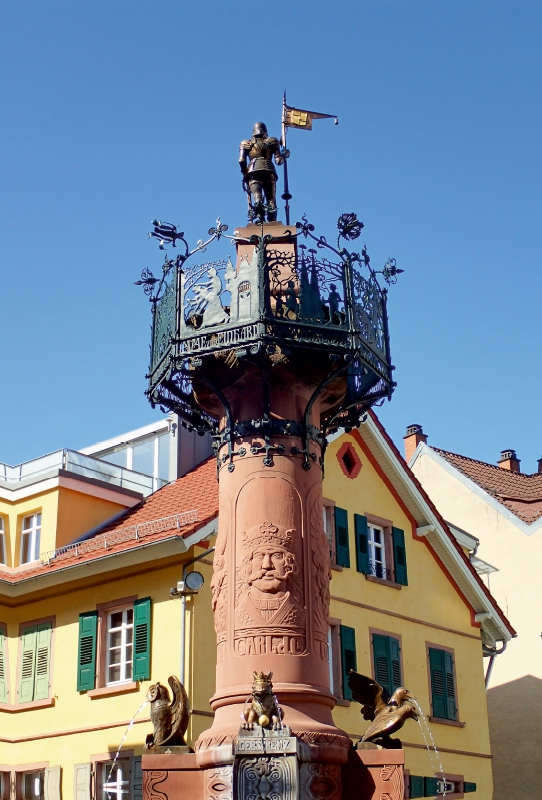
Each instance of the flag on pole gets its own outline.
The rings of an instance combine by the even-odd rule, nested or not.
[[[324,114],[290,107],[284,104],[284,116],[283,123],[285,127],[292,127],[307,130],[312,130],[312,123],[314,119],[334,118],[334,123],[338,125],[338,118],[334,115]]]

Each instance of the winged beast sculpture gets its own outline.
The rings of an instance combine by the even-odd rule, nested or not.
[[[348,684],[352,692],[353,699],[362,705],[361,711],[363,718],[372,722],[362,737],[361,742],[372,742],[386,749],[393,749],[401,746],[400,739],[391,739],[391,734],[401,729],[408,718],[418,721],[418,712],[413,695],[405,687],[400,687],[390,696],[388,691],[375,680],[351,670]]]
[[[150,703],[150,715],[154,728],[154,733],[146,736],[146,748],[168,745],[175,746],[186,746],[185,735],[188,726],[189,714],[189,707],[187,695],[183,685],[175,676],[170,676],[168,680],[173,696],[171,701],[168,688],[158,682],[150,686],[147,693],[147,698]]]
[[[278,703],[277,699],[274,693],[271,680],[273,672],[266,673],[262,672],[258,673],[253,671],[253,680],[252,693],[248,699],[250,705],[243,711],[244,721],[240,727],[245,730],[254,730],[254,725],[257,724],[263,728],[275,730],[281,730],[283,727],[282,721],[284,714]]]

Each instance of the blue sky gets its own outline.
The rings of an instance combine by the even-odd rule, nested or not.
[[[541,295],[541,161],[542,5],[526,0],[378,0],[350,2],[274,2],[258,17],[258,7],[238,2],[160,2],[0,0],[0,74],[2,121],[0,128],[0,256],[3,342],[0,405],[0,460],[14,464],[61,447],[81,447],[155,420],[144,396],[150,321],[148,302],[134,284],[144,267],[158,269],[163,257],[146,235],[154,216],[180,224],[192,243],[204,235],[218,215],[233,228],[244,222],[245,202],[238,175],[237,147],[257,119],[266,121],[271,134],[279,135],[282,90],[293,105],[339,115],[340,125],[316,121],[313,132],[291,131],[289,138],[293,219],[306,213],[320,232],[332,236],[338,214],[354,210],[365,223],[365,240],[375,267],[394,255],[404,273],[390,293],[390,326],[398,386],[392,401],[380,410],[381,419],[399,445],[407,423],[421,423],[434,445],[495,463],[502,448],[515,447],[526,472],[534,471],[542,449],[539,419],[542,367],[538,356]]]

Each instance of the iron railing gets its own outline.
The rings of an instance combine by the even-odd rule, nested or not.
[[[138,542],[153,534],[171,530],[180,530],[198,521],[199,517],[198,509],[188,511],[150,521],[125,527],[100,534],[86,540],[74,543],[40,554],[39,561],[42,565],[49,565],[53,562],[57,563],[62,560],[73,556],[78,557],[107,550],[117,544],[129,541]],[[36,561],[24,566],[28,569],[36,568]],[[20,568],[18,571],[25,571]]]
[[[382,566],[382,564],[373,561],[369,561],[369,565],[368,570],[366,574],[370,575],[370,576],[390,581],[394,581],[394,576],[393,571],[389,569]]]

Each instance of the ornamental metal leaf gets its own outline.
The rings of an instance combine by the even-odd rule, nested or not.
[[[339,238],[343,238],[348,241],[357,239],[360,235],[362,230],[364,227],[364,223],[360,221],[355,213],[343,213],[338,219],[337,226],[339,233]]]

